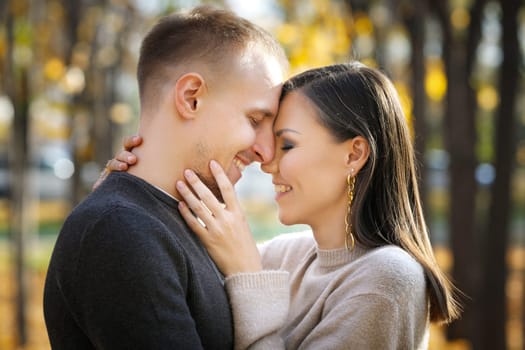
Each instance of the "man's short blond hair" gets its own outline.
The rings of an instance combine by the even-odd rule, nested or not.
[[[208,71],[216,73],[226,73],[235,54],[239,54],[251,44],[260,45],[266,54],[276,57],[283,67],[284,72],[287,68],[288,62],[283,49],[271,34],[249,21],[238,16],[231,11],[219,9],[208,6],[199,6],[186,13],[178,12],[161,18],[147,34],[142,43],[138,65],[137,74],[141,104],[149,103],[158,96],[163,86],[172,78],[170,72],[183,70],[185,65],[191,66],[197,62],[206,66]]]

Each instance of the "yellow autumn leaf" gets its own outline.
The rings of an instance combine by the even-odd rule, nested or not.
[[[428,65],[426,74],[425,79],[425,90],[427,95],[432,101],[439,102],[442,100],[447,90],[447,79],[441,64],[434,63]]]
[[[65,66],[63,62],[58,58],[52,58],[46,62],[44,68],[44,76],[49,79],[53,81],[57,81],[61,79],[65,72]]]
[[[299,28],[295,25],[287,23],[285,23],[277,29],[276,36],[279,41],[280,42],[284,45],[290,45],[297,41],[300,35],[299,32]]]
[[[480,107],[485,110],[489,111],[494,109],[499,103],[499,96],[497,90],[491,85],[482,85],[477,91],[477,102]]]
[[[357,34],[358,35],[372,35],[374,30],[373,24],[370,18],[364,13],[359,13],[355,15],[354,26],[354,30]]]
[[[401,81],[395,81],[394,84],[399,96],[400,102],[402,108],[410,130],[413,136],[413,117],[412,112],[413,106],[413,102],[409,87],[407,86],[405,82]]]

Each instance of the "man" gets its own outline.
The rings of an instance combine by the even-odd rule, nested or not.
[[[272,159],[274,150],[271,124],[277,112],[280,88],[287,62],[282,49],[270,35],[251,23],[228,12],[199,6],[188,14],[175,14],[162,19],[152,28],[143,41],[138,66],[138,78],[141,106],[139,132],[144,142],[133,150],[140,160],[128,172],[113,173],[68,216],[58,238],[50,263],[44,293],[44,314],[51,344],[54,349],[117,349],[121,348],[174,349],[227,349],[232,347],[232,324],[231,315],[221,276],[197,238],[186,225],[177,210],[176,180],[183,179],[183,169],[192,168],[212,189],[215,183],[208,167],[210,159],[216,159],[227,172],[232,183],[238,181],[245,166],[254,161],[266,162]],[[214,194],[219,195],[218,188],[213,188]]]

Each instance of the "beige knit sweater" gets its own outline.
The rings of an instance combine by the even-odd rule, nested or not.
[[[233,312],[235,335],[235,349],[424,349],[428,347],[429,322],[425,280],[422,267],[403,250],[395,246],[389,246],[368,250],[357,247],[350,253],[344,249],[330,250],[319,250],[310,232],[282,235],[260,246],[265,271],[258,273],[244,273],[231,276],[226,279],[226,286]]]

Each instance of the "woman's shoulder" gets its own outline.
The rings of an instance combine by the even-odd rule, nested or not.
[[[390,289],[396,290],[425,289],[425,281],[424,270],[420,263],[407,252],[398,246],[392,245],[387,245],[370,250],[367,254],[363,255],[361,259],[361,267],[369,280],[374,280],[377,284],[388,285]]]

